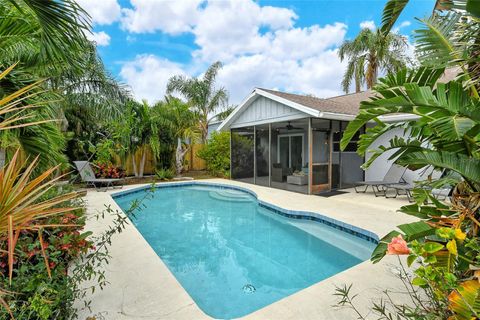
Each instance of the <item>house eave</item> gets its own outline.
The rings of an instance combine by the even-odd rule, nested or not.
[[[278,122],[280,120],[293,120],[291,119],[277,119],[273,121],[263,120],[257,122],[245,123],[234,125],[233,123],[245,108],[248,108],[253,101],[260,96],[267,98],[292,108],[305,114],[305,117],[321,118],[325,119],[345,121],[353,121],[356,117],[356,115],[331,112],[323,112],[300,104],[265,91],[256,87],[251,94],[226,118],[216,130],[221,131],[236,127],[241,127],[255,125]],[[379,120],[386,122],[395,122],[413,120],[418,119],[418,116],[409,114],[399,114],[397,115],[378,116]]]

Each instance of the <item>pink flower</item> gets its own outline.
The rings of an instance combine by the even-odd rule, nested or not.
[[[407,246],[407,242],[403,239],[402,235],[398,235],[397,237],[392,238],[391,242],[388,245],[388,247],[387,254],[394,255],[405,255],[410,253],[410,249]]]

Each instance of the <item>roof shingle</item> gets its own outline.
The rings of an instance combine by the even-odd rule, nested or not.
[[[359,111],[360,102],[367,99],[373,95],[371,91],[367,91],[358,93],[350,94],[329,98],[320,98],[312,96],[293,94],[268,89],[258,88],[259,89],[266,92],[302,105],[322,112],[327,112],[351,115],[357,115]]]

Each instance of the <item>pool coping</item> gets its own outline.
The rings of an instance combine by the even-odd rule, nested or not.
[[[119,191],[111,194],[112,199],[120,198],[124,196],[144,191],[153,188],[157,189],[166,188],[176,188],[186,186],[193,186],[197,185],[210,186],[222,189],[227,189],[241,191],[245,192],[255,197],[259,205],[287,218],[294,219],[309,220],[324,224],[362,239],[375,244],[378,244],[380,237],[375,233],[370,231],[329,217],[319,213],[310,211],[292,210],[286,209],[268,202],[261,200],[255,192],[243,187],[211,182],[195,181],[184,181],[180,182],[169,182],[157,183],[153,185],[148,185],[136,187],[128,190]]]

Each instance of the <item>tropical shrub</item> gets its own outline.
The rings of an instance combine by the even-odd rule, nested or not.
[[[157,102],[154,107],[155,115],[164,130],[168,130],[174,139],[176,139],[175,160],[175,168],[177,176],[181,174],[185,165],[185,155],[190,149],[191,144],[198,140],[199,134],[197,126],[199,118],[197,114],[191,110],[190,105],[174,97],[167,96],[164,101]]]
[[[85,220],[80,204],[76,202],[77,210],[57,217],[43,219],[41,223],[47,225],[59,225],[59,227],[52,227],[44,231],[42,239],[36,231],[24,231],[17,241],[15,257],[13,280],[9,285],[8,276],[8,257],[5,253],[0,256],[0,273],[4,276],[0,285],[15,294],[3,296],[14,318],[19,319],[60,319],[71,312],[74,296],[71,281],[66,275],[69,269],[71,262],[81,254],[87,253],[89,249],[94,249],[92,242],[86,238],[91,234],[82,231]],[[0,317],[7,318],[7,309],[3,308],[0,312]],[[0,247],[6,247],[6,241],[4,237],[0,242]],[[52,196],[58,191],[53,189]],[[49,260],[45,261],[44,253]]]
[[[161,168],[162,169],[160,169],[156,171],[156,175],[159,180],[171,180],[175,175],[175,174],[174,170]]]
[[[148,105],[146,99],[141,103],[129,99],[123,118],[115,122],[111,125],[113,134],[112,138],[115,142],[124,147],[119,150],[123,159],[131,156],[134,173],[136,177],[143,177],[147,153],[150,148],[155,158],[159,155],[161,146],[160,133],[159,135],[160,127],[159,119],[154,113],[154,108]],[[136,161],[135,153],[140,152],[140,160]]]
[[[95,155],[95,161],[96,163],[105,164],[111,164],[112,162],[113,157],[115,149],[115,144],[113,140],[109,139],[104,139],[100,141],[94,146],[92,145],[90,149],[90,152]]]
[[[224,177],[228,177],[230,173],[230,132],[213,132],[207,144],[203,146],[203,148],[199,150],[197,154],[201,159],[205,160],[207,169],[210,173]]]
[[[42,236],[34,230],[24,230],[19,236],[16,244],[12,282],[8,278],[8,256],[3,249],[9,243],[6,237],[0,235],[0,272],[1,276],[0,281],[0,318],[31,319],[75,319],[82,300],[85,308],[89,309],[90,301],[87,294],[107,285],[104,268],[99,267],[108,263],[109,257],[108,248],[112,241],[112,236],[121,232],[137,210],[141,210],[142,199],[132,202],[131,207],[124,213],[116,211],[109,207],[91,218],[99,219],[107,215],[114,217],[113,223],[102,233],[94,235],[90,232],[83,231],[86,220],[84,205],[80,200],[75,199],[63,204],[64,206],[78,208],[73,211],[67,213],[45,218],[37,221],[37,225],[41,224],[45,226]],[[68,188],[62,187],[63,191],[53,188],[43,195],[41,201],[57,197],[72,192]],[[144,199],[151,196],[151,190],[145,193]]]
[[[111,164],[99,163],[98,162],[94,164],[93,169],[96,177],[99,178],[115,179],[124,178],[125,176],[125,170],[118,166],[116,166],[110,163]]]

